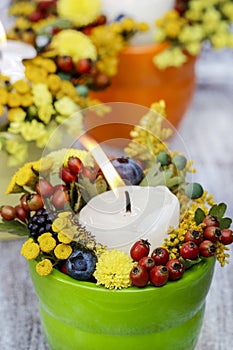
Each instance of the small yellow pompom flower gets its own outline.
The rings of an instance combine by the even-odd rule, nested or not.
[[[74,237],[74,231],[70,228],[71,229],[68,228],[64,229],[58,233],[58,240],[62,243],[68,244],[71,243]]]
[[[53,270],[53,266],[50,260],[49,259],[45,259],[37,263],[36,268],[36,272],[41,276],[45,276],[49,275],[52,271]]]
[[[71,0],[58,0],[57,3],[57,10],[59,17],[63,17],[64,18],[69,19],[77,26],[84,26],[95,21],[100,14],[101,8],[101,1],[99,0],[81,0],[77,1]]]
[[[62,244],[58,244],[54,250],[54,253],[57,258],[62,260],[67,259],[68,259],[72,252],[72,250],[71,246],[67,245],[68,244],[60,243]]]
[[[96,265],[96,269],[93,275],[97,281],[97,285],[103,285],[109,289],[116,289],[127,288],[131,286],[130,272],[134,264],[131,258],[121,250],[113,250],[111,251],[107,251],[101,254]]]
[[[18,93],[23,94],[24,94],[30,91],[30,87],[29,83],[24,80],[20,80],[16,81],[13,85],[13,86],[16,90]]]
[[[29,238],[22,246],[21,250],[21,254],[28,260],[32,260],[38,257],[40,250],[39,245],[37,243],[36,244],[32,238]]]
[[[53,38],[50,45],[52,49],[55,49],[57,54],[61,56],[67,55],[72,57],[74,62],[76,63],[82,58],[89,58],[95,60],[97,56],[96,49],[94,45],[87,35],[75,30],[69,29],[67,30],[62,30],[55,36]]]
[[[48,253],[52,251],[56,246],[56,240],[55,240],[50,232],[45,232],[47,233],[44,233],[38,237],[38,240],[40,248],[42,251]]]

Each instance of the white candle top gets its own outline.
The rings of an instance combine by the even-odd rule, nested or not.
[[[169,228],[171,226],[177,227],[179,220],[179,202],[176,196],[171,193],[167,187],[163,186],[152,187],[132,186],[124,186],[117,189],[118,196],[115,195],[113,191],[107,191],[91,199],[81,211],[79,216],[80,222],[83,225],[96,237],[96,241],[108,246],[109,249],[120,249],[128,253],[134,242],[140,239],[148,239],[153,248],[160,246],[163,242]],[[127,202],[126,192],[128,192],[131,206],[131,212],[126,212]]]

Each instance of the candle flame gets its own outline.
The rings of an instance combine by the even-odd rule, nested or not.
[[[5,30],[1,21],[0,22],[0,43],[2,43],[6,42],[6,34]]]
[[[117,195],[117,191],[115,190],[119,187],[124,186],[126,185],[110,161],[105,153],[97,142],[92,138],[91,137],[86,135],[82,135],[79,139],[80,142],[86,149],[90,151],[103,173],[109,185],[116,195]]]

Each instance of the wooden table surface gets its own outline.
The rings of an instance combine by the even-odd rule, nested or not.
[[[194,180],[201,182],[206,190],[214,195],[215,201],[220,202],[224,201],[228,206],[227,215],[233,218],[233,86],[233,53],[228,51],[224,53],[210,54],[204,54],[197,64],[197,88],[192,102],[178,130],[179,137],[175,138],[172,144],[179,147],[181,139],[198,170]],[[48,350],[41,327],[37,301],[24,258],[20,256],[21,240],[0,241],[0,350]],[[231,249],[230,264],[222,268],[217,263],[212,284],[207,299],[205,317],[196,350],[231,350],[233,342],[233,252]]]

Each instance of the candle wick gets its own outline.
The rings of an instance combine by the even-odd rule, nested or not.
[[[126,203],[126,213],[131,212],[131,202],[130,198],[129,193],[128,191],[125,191]]]

